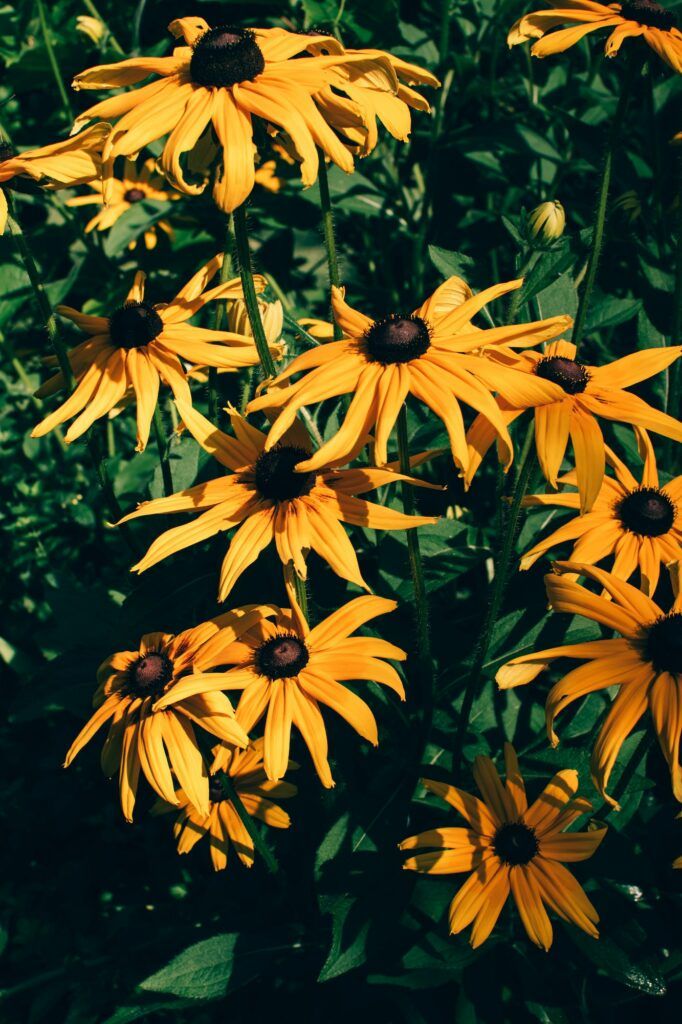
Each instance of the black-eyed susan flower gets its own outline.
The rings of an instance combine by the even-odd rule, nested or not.
[[[669,766],[675,799],[682,801],[682,771],[679,761],[680,740],[682,735],[682,593],[678,589],[672,607],[666,612],[640,590],[601,569],[575,562],[556,562],[555,572],[545,577],[549,601],[555,611],[581,615],[619,633],[620,638],[559,646],[510,660],[497,672],[497,683],[504,689],[530,683],[555,660],[561,658],[575,659],[586,662],[565,675],[548,693],[546,705],[547,732],[554,747],[559,741],[553,727],[556,716],[577,699],[612,686],[619,688],[593,749],[591,767],[595,786],[608,802],[617,807],[617,803],[606,791],[611,772],[623,743],[648,708],[664,755]],[[577,574],[595,582],[605,590],[607,596],[598,596],[564,574]]]
[[[177,805],[181,808],[173,829],[179,855],[189,853],[203,836],[208,836],[210,856],[215,871],[226,869],[230,846],[234,849],[241,862],[248,868],[252,867],[255,859],[254,844],[233,803],[231,796],[231,786],[236,792],[243,807],[250,816],[261,821],[270,827],[285,829],[291,825],[289,814],[273,801],[293,797],[297,792],[297,787],[288,781],[271,782],[266,776],[263,767],[263,739],[259,738],[247,750],[225,747],[222,752],[224,768],[209,778],[209,811],[207,815],[200,815],[182,789],[176,792]],[[177,806],[160,799],[152,810],[154,814],[177,811]],[[288,769],[296,767],[293,762],[289,762]]]
[[[117,123],[104,150],[104,194],[106,202],[116,156],[131,156],[152,142],[167,136],[161,160],[163,171],[178,190],[190,194],[202,193],[207,184],[207,171],[214,170],[213,200],[228,213],[244,202],[253,189],[255,172],[253,118],[267,130],[273,126],[285,132],[295,149],[304,185],[309,186],[317,179],[319,147],[346,172],[353,171],[353,158],[317,106],[313,97],[327,86],[342,88],[371,71],[374,87],[394,94],[399,87],[396,75],[387,59],[340,53],[295,60],[311,42],[311,37],[277,28],[251,30],[224,24],[211,28],[202,17],[184,17],[170,22],[169,31],[184,42],[168,57],[135,57],[118,63],[91,68],[76,76],[72,85],[77,89],[111,89],[138,84],[152,74],[159,77],[140,88],[114,96],[86,110],[76,121],[77,126],[104,115]],[[181,163],[186,155],[200,179],[190,182]]]
[[[144,635],[137,651],[120,651],[104,660],[97,673],[98,686],[93,699],[95,711],[69,749],[65,761],[66,768],[103,725],[109,724],[109,731],[100,757],[104,775],[111,776],[118,770],[121,806],[126,820],[132,821],[140,771],[161,798],[177,807],[173,775],[196,811],[205,816],[209,811],[209,785],[208,774],[195,733],[196,725],[222,740],[244,748],[249,742],[245,730],[235,719],[233,707],[227,697],[210,686],[216,677],[206,670],[216,664],[205,649],[200,663],[197,658],[203,643],[220,631],[225,644],[238,637],[265,613],[271,613],[268,607],[250,606],[227,614],[176,635],[157,632]],[[185,684],[189,678],[192,682],[192,694],[173,701],[167,708],[160,710],[155,705],[161,697],[179,694],[178,687]]]
[[[36,149],[17,153],[9,143],[0,141],[0,186],[8,185],[16,176],[24,176],[47,185],[51,188],[63,188],[87,183],[101,175],[101,153],[111,127],[107,124],[98,123],[71,138]],[[7,200],[2,187],[0,187],[0,235],[4,232],[7,223],[8,209]]]
[[[374,454],[377,465],[386,464],[388,441],[401,408],[409,393],[425,404],[445,423],[455,464],[465,472],[469,458],[460,401],[480,412],[504,449],[507,465],[513,457],[512,443],[499,407],[490,393],[491,388],[518,398],[527,383],[521,375],[495,364],[478,356],[478,349],[512,344],[532,345],[556,336],[572,323],[569,316],[559,316],[540,321],[484,330],[473,325],[470,320],[489,302],[521,286],[522,280],[499,284],[473,295],[462,278],[449,278],[413,313],[393,313],[376,321],[346,304],[343,289],[332,288],[333,313],[344,335],[342,340],[312,348],[293,360],[265,394],[250,402],[249,411],[271,407],[282,409],[268,437],[266,448],[275,445],[293,422],[301,406],[350,393],[354,395],[343,423],[333,438],[297,467],[299,472],[308,472],[330,462],[347,458],[375,425]],[[285,388],[280,385],[301,371],[305,374],[295,383]],[[531,387],[532,396],[544,395],[541,381]],[[484,371],[485,383],[479,378],[479,370]]]
[[[666,63],[677,73],[682,73],[682,34],[676,26],[676,15],[654,0],[635,0],[607,5],[593,0],[550,0],[550,8],[525,15],[515,23],[508,35],[508,45],[512,46],[531,40],[536,40],[531,47],[532,56],[541,58],[563,52],[589,34],[604,29],[611,30],[605,44],[606,57],[616,57],[625,39],[640,38]]]
[[[291,609],[275,609],[274,621],[262,618],[235,640],[223,632],[210,639],[203,650],[213,665],[234,666],[227,671],[216,673],[213,690],[242,690],[237,710],[237,721],[248,733],[265,717],[263,759],[265,773],[270,781],[279,781],[287,771],[292,725],[297,728],[308,748],[320,780],[326,788],[334,785],[328,759],[328,741],[320,705],[325,705],[341,715],[360,736],[377,746],[378,736],[375,718],[365,701],[341,683],[346,680],[368,680],[388,686],[404,700],[404,688],[398,673],[385,659],[405,660],[405,651],[379,638],[350,635],[371,619],[394,610],[397,602],[373,596],[362,596],[347,603],[311,630],[295,601]],[[189,678],[177,689],[161,697],[156,706],[160,710],[192,696],[197,685]],[[224,768],[230,751],[221,747],[213,763],[213,772]]]
[[[86,233],[94,230],[105,231],[111,228],[121,216],[141,201],[151,201],[160,203],[179,199],[179,193],[168,188],[164,178],[155,171],[156,161],[148,158],[140,167],[132,160],[126,158],[121,178],[113,178],[109,184],[109,201],[105,206],[102,192],[103,186],[101,179],[89,182],[92,194],[73,197],[67,201],[67,206],[76,207],[95,205],[100,207],[85,227]],[[144,231],[142,236],[146,250],[151,250],[157,246],[159,229],[172,238],[173,232],[170,223],[162,218]],[[129,249],[134,249],[138,243],[135,239],[129,245]]]
[[[193,408],[177,403],[183,420],[195,439],[230,473],[165,498],[142,503],[137,510],[120,521],[127,522],[140,516],[198,510],[201,514],[188,524],[175,527],[161,534],[132,570],[142,572],[172,554],[242,523],[232,538],[221,567],[218,600],[223,602],[242,573],[273,540],[284,566],[291,564],[302,579],[306,579],[306,553],[311,550],[320,555],[339,576],[367,590],[354,549],[341,523],[383,530],[402,530],[436,522],[435,518],[407,515],[356,496],[398,480],[409,479],[391,469],[362,468],[341,470],[329,464],[317,472],[297,473],[296,466],[310,455],[310,442],[300,423],[292,437],[284,437],[278,444],[265,451],[267,435],[252,426],[232,408],[228,408],[235,437],[223,433]]]
[[[682,442],[682,422],[655,409],[643,400],[625,389],[662,371],[676,361],[682,352],[682,346],[646,349],[598,367],[585,365],[576,359],[576,346],[562,339],[549,345],[544,352],[514,353],[511,347],[485,349],[486,360],[497,368],[499,361],[520,371],[542,389],[528,402],[523,398],[521,388],[515,398],[511,388],[499,393],[498,402],[505,423],[509,424],[529,408],[534,408],[536,451],[545,478],[555,488],[569,439],[573,447],[581,512],[591,509],[599,493],[605,473],[606,450],[598,418],[636,426]],[[465,477],[466,485],[470,483],[483,457],[495,440],[495,433],[486,417],[478,415],[467,435],[469,450],[469,467]],[[488,379],[492,388],[495,378],[492,372]]]
[[[434,828],[406,839],[399,845],[402,850],[418,850],[403,865],[405,869],[431,874],[471,873],[450,904],[449,921],[451,934],[457,934],[471,924],[470,944],[476,949],[489,937],[511,893],[529,939],[546,951],[553,942],[553,930],[547,909],[597,939],[599,915],[578,882],[564,864],[586,860],[597,850],[607,831],[605,825],[583,832],[565,832],[576,819],[593,809],[589,801],[577,796],[578,772],[566,769],[558,772],[530,807],[514,748],[507,743],[504,750],[506,778],[504,785],[490,757],[478,756],[472,771],[483,800],[445,783],[423,778],[422,785],[452,806],[467,822],[467,827]]]
[[[124,304],[108,317],[88,315],[66,306],[57,306],[58,313],[76,324],[89,338],[70,351],[69,356],[77,387],[62,405],[34,428],[32,437],[42,436],[59,424],[77,416],[66,433],[67,443],[79,438],[96,419],[105,415],[118,404],[129,389],[133,390],[137,404],[137,451],[145,449],[161,382],[169,385],[175,397],[191,405],[191,395],[183,362],[218,367],[235,371],[258,363],[258,355],[253,338],[227,331],[216,331],[192,325],[186,322],[211,300],[235,298],[242,295],[241,281],[237,278],[206,290],[207,285],[222,265],[222,255],[218,255],[206,264],[168,303],[153,305],[145,300],[145,273],[138,270]],[[38,390],[39,397],[50,395],[64,388],[63,374],[57,373]],[[257,286],[262,290],[265,281],[258,279]]]
[[[606,458],[614,473],[614,477],[605,476],[599,493],[590,512],[573,517],[528,551],[521,559],[520,569],[528,569],[546,552],[567,542],[576,542],[570,555],[570,561],[595,564],[613,555],[612,574],[627,581],[638,570],[641,589],[653,596],[659,580],[661,565],[682,560],[682,477],[678,477],[664,486],[660,485],[654,450],[646,431],[636,430],[644,462],[641,480],[637,481],[626,465],[607,446]],[[577,492],[563,489],[561,493],[531,495],[523,499],[525,507],[555,507],[579,510],[580,500]],[[575,470],[558,480],[564,485],[576,484]]]

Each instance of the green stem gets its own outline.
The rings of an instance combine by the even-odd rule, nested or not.
[[[83,5],[90,14],[104,25],[107,33],[107,41],[111,46],[111,48],[121,56],[125,56],[125,52],[115,36],[93,2],[90,0],[83,0]]]
[[[578,350],[583,337],[587,315],[599,265],[603,241],[614,154],[619,143],[621,129],[636,71],[640,66],[633,52],[621,90],[615,115],[608,132],[602,166],[601,176],[594,217],[594,225],[585,281],[581,293],[572,336],[572,340]]]
[[[248,317],[264,375],[269,378],[276,376],[276,367],[267,342],[258,304],[254,283],[246,218],[246,208],[243,204],[234,211],[233,218],[236,252],[239,265],[239,270]]]
[[[163,419],[159,405],[157,404],[154,410],[152,422],[159,458],[162,473],[163,487],[165,496],[168,497],[174,493],[174,489],[171,469],[164,432]]]
[[[133,20],[132,43],[132,54],[138,54],[140,50],[140,38],[141,24],[146,4],[146,0],[139,0]]]
[[[223,785],[231,803],[254,844],[256,850],[266,863],[267,870],[274,875],[278,873],[279,867],[277,860],[264,841],[252,818],[248,813],[229,775],[223,773],[221,777]]]
[[[70,99],[64,83],[58,61],[50,38],[48,25],[44,7],[43,0],[37,0],[38,11],[42,34],[51,67],[61,99],[67,121],[70,122],[74,120],[74,114]]]
[[[418,670],[420,686],[420,699],[422,714],[423,742],[426,743],[430,729],[433,712],[433,666],[431,654],[429,627],[429,610],[417,528],[406,530],[407,538],[408,556],[414,592],[417,641]],[[397,434],[401,474],[411,475],[406,407],[403,403],[397,421]],[[415,499],[412,485],[403,480],[401,491],[404,510],[410,516],[415,510]]]
[[[318,178],[323,230],[325,242],[330,287],[340,287],[340,277],[333,219],[333,213],[325,155],[322,150],[318,150],[319,162],[319,171]],[[334,340],[340,340],[344,334],[334,318]]]
[[[213,423],[217,423],[219,413],[218,378],[217,367],[208,367],[208,391],[209,417]],[[228,281],[232,272],[232,257],[231,253],[232,245],[231,216],[228,216],[223,251],[223,262],[220,270],[219,281],[221,285]],[[217,331],[221,329],[223,318],[226,312],[226,305],[224,300],[217,300],[215,303],[213,329]]]
[[[676,165],[678,189],[677,230],[676,260],[671,345],[682,345],[682,153],[677,152],[676,157]],[[666,410],[671,415],[678,419],[680,412],[680,358],[670,368],[668,396],[670,403],[675,403]],[[678,465],[680,454],[680,445],[672,442],[671,446],[672,467]]]
[[[306,581],[300,578],[294,569],[293,574],[294,585],[296,593],[296,600],[306,621],[309,622],[308,598]]]
[[[496,563],[493,587],[486,614],[475,645],[472,664],[464,695],[453,752],[453,773],[456,778],[460,769],[463,749],[470,717],[488,652],[491,644],[494,628],[502,607],[510,576],[510,570],[516,542],[522,500],[525,495],[535,460],[533,449],[534,425],[531,421],[525,438],[520,460],[519,470],[504,528],[502,544]]]

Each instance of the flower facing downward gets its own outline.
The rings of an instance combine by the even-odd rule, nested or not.
[[[564,208],[559,200],[542,203],[533,209],[528,217],[528,226],[531,236],[535,238],[540,238],[545,241],[552,241],[560,237],[564,232],[566,220]]]
[[[554,939],[547,908],[596,939],[599,915],[572,874],[561,863],[586,860],[596,851],[608,830],[604,826],[584,832],[564,832],[567,827],[593,807],[586,799],[577,796],[578,773],[570,769],[558,772],[530,808],[514,748],[507,742],[505,749],[506,782],[504,786],[490,757],[478,756],[472,771],[483,800],[445,783],[423,778],[422,785],[452,806],[467,821],[467,827],[434,828],[402,841],[400,849],[420,851],[404,862],[404,869],[433,874],[472,872],[450,904],[450,932],[456,935],[472,923],[470,943],[475,949],[488,939],[510,894],[513,898],[529,939],[546,951]]]
[[[638,482],[627,467],[609,448],[605,449],[607,462],[614,470],[615,478],[604,477],[601,489],[590,512],[575,516],[527,552],[521,560],[520,569],[527,570],[540,557],[554,547],[568,541],[576,541],[570,556],[571,561],[594,564],[614,554],[612,574],[627,581],[638,568],[642,590],[653,596],[659,579],[661,565],[682,560],[682,477],[678,477],[664,486],[660,486],[654,451],[646,431],[636,430],[644,460],[642,479]],[[579,510],[580,500],[577,492],[563,491],[558,494],[541,494],[528,496],[522,501],[525,507],[555,506]],[[575,470],[558,480],[563,484],[575,484]]]
[[[309,750],[319,778],[326,788],[334,785],[327,757],[328,749],[326,730],[319,704],[326,705],[346,719],[355,731],[374,745],[378,743],[377,725],[372,713],[364,701],[340,682],[344,680],[369,680],[388,686],[404,700],[404,689],[398,673],[384,658],[405,660],[405,651],[383,640],[372,637],[359,637],[350,635],[370,619],[394,610],[397,602],[372,596],[363,596],[349,602],[311,630],[295,603],[291,609],[274,608],[274,621],[262,618],[232,642],[227,633],[218,635],[207,643],[204,650],[213,665],[235,666],[216,675],[212,688],[216,690],[241,690],[242,694],[237,709],[237,720],[247,733],[265,716],[263,755],[265,773],[270,781],[280,781],[287,771],[292,725],[298,729]],[[197,692],[192,680],[188,679],[177,689],[162,696],[156,708],[169,708]],[[212,766],[213,771],[222,770],[228,762],[229,751],[221,747]]]
[[[553,728],[555,717],[576,700],[612,686],[618,687],[619,691],[601,728],[593,750],[591,767],[594,783],[604,798],[616,808],[618,803],[606,793],[611,772],[623,743],[648,708],[663,753],[668,764],[675,798],[682,802],[682,769],[679,761],[680,741],[682,737],[682,599],[676,572],[670,574],[677,592],[672,607],[666,612],[649,597],[631,585],[600,569],[575,562],[558,562],[554,564],[555,573],[545,576],[549,601],[555,611],[581,615],[619,633],[622,637],[555,647],[513,659],[497,671],[497,683],[504,689],[530,683],[556,659],[567,658],[586,662],[565,675],[548,693],[546,705],[547,732],[553,746],[559,743]],[[607,596],[598,596],[564,574],[577,574],[595,582],[605,590]]]
[[[347,173],[353,170],[353,158],[316,105],[314,96],[327,86],[340,88],[371,72],[375,89],[396,93],[398,81],[388,59],[341,53],[295,60],[311,42],[311,37],[276,28],[251,30],[225,24],[211,28],[202,17],[188,17],[175,20],[168,27],[174,36],[183,40],[170,57],[136,57],[113,64],[90,68],[74,78],[75,89],[110,89],[136,85],[151,74],[158,76],[154,81],[96,104],[77,118],[77,125],[105,116],[117,122],[104,152],[104,195],[107,202],[115,157],[130,156],[157,139],[167,137],[161,158],[162,169],[176,189],[189,194],[202,193],[210,176],[214,179],[213,197],[219,207],[228,213],[244,202],[253,189],[255,174],[253,120],[266,131],[279,128],[288,136],[299,161],[303,183],[308,187],[317,179],[318,147]]]
[[[606,57],[616,57],[624,40],[630,38],[640,38],[666,63],[677,73],[682,73],[682,33],[676,26],[676,15],[654,0],[633,0],[608,5],[591,0],[550,0],[551,8],[525,15],[515,23],[508,35],[508,43],[510,47],[531,39],[537,40],[530,49],[534,57],[544,57],[563,52],[588,34],[601,29],[611,29],[605,47]]]
[[[274,541],[283,565],[292,564],[301,578],[306,578],[305,554],[311,549],[321,556],[339,576],[366,589],[354,548],[340,523],[345,523],[383,530],[402,530],[436,522],[435,518],[407,515],[356,496],[397,480],[430,486],[389,469],[362,468],[339,470],[332,465],[322,467],[319,472],[298,473],[297,466],[310,455],[310,443],[303,428],[266,451],[267,436],[248,424],[235,410],[229,409],[234,438],[222,432],[191,407],[178,403],[184,423],[199,443],[230,473],[166,498],[146,502],[120,522],[147,515],[196,510],[201,513],[193,522],[173,528],[160,535],[133,569],[140,573],[177,551],[243,523],[232,539],[222,564],[218,600],[223,602],[243,571]]]
[[[215,871],[226,869],[229,850],[231,846],[243,864],[249,868],[253,866],[255,854],[253,841],[241,820],[231,798],[232,786],[248,815],[274,828],[287,829],[291,824],[289,815],[272,801],[290,798],[296,795],[298,787],[286,781],[270,782],[263,769],[263,739],[259,738],[246,750],[224,747],[222,753],[224,769],[211,776],[209,783],[209,811],[207,815],[200,815],[182,790],[176,792],[177,804],[182,808],[173,828],[179,854],[188,854],[200,839],[208,835],[211,860]],[[176,806],[159,799],[152,812],[156,814],[177,810]],[[289,762],[289,770],[298,766]]]
[[[56,426],[76,416],[65,436],[68,443],[80,437],[96,419],[105,415],[118,404],[129,388],[134,391],[137,404],[137,451],[143,450],[147,443],[161,381],[169,385],[176,398],[191,406],[191,395],[182,361],[234,370],[258,364],[258,355],[253,338],[227,331],[217,331],[196,327],[186,322],[210,301],[242,297],[240,279],[234,279],[205,291],[207,285],[222,265],[222,255],[218,255],[206,264],[178,293],[168,304],[151,305],[145,298],[145,273],[138,271],[124,305],[113,311],[109,317],[87,315],[67,306],[58,306],[57,311],[84,331],[90,337],[70,351],[69,356],[77,387],[63,404],[33,429],[32,437],[43,436]],[[42,398],[64,388],[63,375],[59,372],[36,392]],[[260,278],[256,285],[261,291],[265,284]]]
[[[186,798],[200,816],[209,814],[209,789],[208,776],[194,730],[195,724],[222,740],[241,747],[247,746],[249,741],[244,729],[235,719],[231,702],[211,685],[216,676],[205,670],[217,665],[201,646],[221,631],[224,644],[234,640],[270,610],[266,607],[249,606],[175,635],[158,632],[143,636],[138,650],[119,652],[106,659],[97,671],[98,686],[93,702],[96,710],[74,741],[66,756],[65,767],[69,766],[79,752],[103,725],[109,723],[109,732],[101,754],[102,771],[109,777],[118,769],[121,806],[126,820],[132,821],[140,771],[161,798],[177,807],[179,799],[174,792],[173,772]],[[192,694],[186,697],[179,696],[179,687],[191,680]],[[160,711],[156,705],[162,697],[174,698],[166,709]]]
[[[475,353],[483,347],[510,344],[532,345],[556,336],[570,324],[570,317],[560,316],[537,322],[484,330],[474,326],[470,321],[488,302],[521,286],[521,280],[497,285],[474,296],[461,278],[451,277],[413,313],[394,313],[376,321],[347,305],[342,289],[332,288],[332,301],[335,317],[344,334],[343,340],[321,345],[296,357],[272,384],[268,392],[249,403],[249,411],[271,407],[283,408],[268,437],[267,448],[275,444],[292,424],[301,406],[353,392],[346,418],[337,433],[310,458],[298,464],[300,473],[314,470],[328,462],[345,459],[363,443],[369,430],[375,424],[374,451],[377,466],[387,463],[387,442],[408,393],[424,403],[442,420],[448,432],[454,461],[464,472],[469,461],[460,401],[480,412],[505,450],[505,462],[512,462],[512,444],[500,410],[490,393],[492,387],[504,394],[515,393],[516,382],[524,383],[521,377],[503,367],[490,373],[491,363]],[[305,374],[295,383],[283,389],[278,386],[300,372]]]

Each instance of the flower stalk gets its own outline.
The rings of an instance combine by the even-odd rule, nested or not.
[[[264,376],[270,378],[276,376],[276,369],[274,361],[269,349],[259,308],[253,277],[245,203],[234,211],[233,218],[235,245],[240,275],[248,317]]]
[[[220,269],[219,280],[220,284],[224,284],[230,278],[232,271],[232,219],[229,215],[227,219],[223,253],[223,262]],[[219,416],[218,375],[216,367],[208,367],[208,392],[209,418],[216,424]],[[226,310],[226,304],[224,300],[217,300],[215,304],[213,327],[216,331],[220,331]]]
[[[340,277],[333,219],[333,212],[330,193],[327,167],[324,153],[318,149],[319,163],[319,173],[318,177],[323,230],[325,242],[330,287],[340,287]],[[334,340],[340,340],[344,334],[333,317]]]
[[[165,438],[163,420],[159,405],[157,404],[154,411],[152,423],[157,447],[162,475],[164,494],[167,497],[173,494],[174,490],[172,475],[168,451],[168,446]]]
[[[279,872],[279,865],[277,859],[268,847],[253,820],[246,810],[233,782],[229,775],[223,773],[221,777],[222,784],[228,797],[252,841],[257,852],[263,859],[270,874],[275,875]]]
[[[73,121],[74,117],[73,109],[69,95],[66,89],[57,58],[50,36],[43,0],[37,0],[37,5],[42,34],[49,61],[55,80],[57,86],[67,122]]]

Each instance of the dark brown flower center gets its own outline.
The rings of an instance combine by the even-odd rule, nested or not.
[[[494,837],[493,844],[495,853],[503,862],[512,866],[528,864],[538,852],[539,846],[535,830],[521,822],[503,824],[497,831]]]
[[[315,477],[314,473],[296,473],[295,468],[298,463],[310,457],[310,453],[301,447],[277,444],[269,450],[261,452],[256,461],[255,468],[255,478],[256,488],[263,497],[277,501],[292,500],[309,493],[312,488]]]
[[[142,347],[148,344],[163,331],[163,323],[159,315],[151,305],[145,302],[128,302],[109,318],[109,332],[113,343],[118,346],[127,349]]]
[[[132,204],[142,201],[145,197],[145,193],[141,188],[133,187],[125,192],[124,197],[125,201]]]
[[[676,23],[676,18],[674,14],[653,0],[632,0],[621,4],[621,16],[627,19],[649,27],[655,27],[662,30],[667,31],[674,27]]]
[[[571,359],[556,356],[542,358],[536,363],[535,370],[536,375],[558,385],[569,394],[578,394],[584,391],[589,381],[589,375],[583,364]]]
[[[289,678],[298,675],[308,663],[309,653],[305,644],[299,637],[293,634],[280,634],[263,643],[258,649],[255,657],[256,667],[261,674],[271,679]]]
[[[173,663],[165,654],[158,652],[150,652],[136,661],[128,671],[129,690],[134,695],[142,698],[159,696],[168,682],[173,678]]]
[[[209,778],[209,798],[212,803],[220,802],[226,799],[225,787],[223,782],[224,772],[219,772]]]
[[[411,315],[392,314],[382,320],[376,322],[365,332],[364,339],[368,354],[373,361],[389,364],[404,363],[419,357],[427,351],[430,345],[430,335],[427,323],[419,317]]]
[[[263,72],[266,63],[253,32],[230,26],[219,26],[204,33],[195,45],[190,64],[190,76],[194,82],[205,87],[228,87],[244,81],[251,81]]]
[[[666,494],[655,488],[647,487],[642,487],[626,495],[618,504],[616,511],[624,527],[634,533],[645,536],[653,537],[660,536],[668,532],[671,528],[675,519],[675,507]]]
[[[672,613],[660,618],[648,629],[645,644],[645,651],[646,657],[653,665],[657,672],[682,673],[682,613]]]

